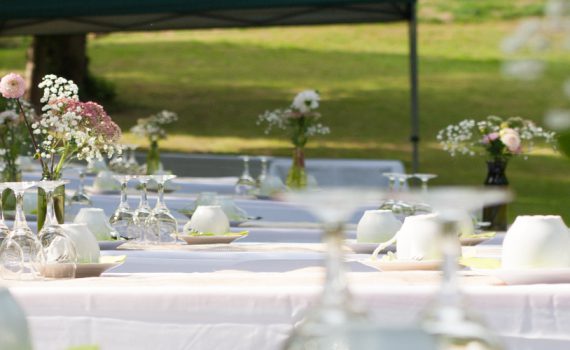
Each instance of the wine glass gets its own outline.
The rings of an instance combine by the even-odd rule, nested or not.
[[[396,177],[397,173],[387,172],[382,173],[382,175],[388,179],[388,190],[390,194],[394,193],[395,189]],[[379,209],[382,210],[392,210],[395,203],[395,201],[390,195],[382,204]]]
[[[250,174],[249,169],[249,162],[250,156],[242,156],[240,157],[243,161],[243,171],[241,175],[236,183],[235,188],[235,193],[240,196],[246,196],[251,194],[255,190],[256,186],[256,182]]]
[[[137,175],[132,178],[138,180],[141,188],[140,190],[141,194],[139,204],[137,208],[133,214],[133,221],[137,231],[137,241],[143,243],[147,243],[151,241],[155,237],[147,237],[147,231],[146,220],[150,215],[152,211],[148,201],[147,192],[147,185],[151,178],[151,176],[147,175]]]
[[[266,180],[268,175],[268,163],[269,157],[264,156],[260,156],[259,158],[261,163],[261,170],[259,175],[256,180],[256,185],[259,189]]]
[[[373,205],[382,199],[382,193],[372,189],[354,189],[328,188],[324,190],[317,190],[298,192],[290,192],[281,194],[281,198],[304,207],[316,216],[321,223],[324,231],[324,239],[327,245],[325,260],[325,267],[326,273],[323,291],[316,306],[308,312],[305,318],[295,330],[286,343],[285,349],[289,350],[298,349],[343,349],[348,348],[348,340],[340,330],[356,327],[366,324],[367,320],[366,313],[354,302],[349,291],[345,270],[342,247],[344,226],[351,214],[363,205]]]
[[[509,201],[513,197],[508,191],[500,189],[457,187],[446,187],[433,189],[428,192],[402,193],[402,199],[414,200],[420,200],[431,205],[437,213],[441,225],[443,238],[442,248],[443,258],[443,276],[440,289],[431,306],[426,310],[422,323],[425,330],[438,337],[441,349],[469,349],[473,348],[485,350],[497,349],[501,348],[491,333],[474,317],[470,313],[463,304],[463,300],[459,288],[456,274],[458,255],[460,251],[460,244],[458,236],[460,220],[465,217],[465,213],[474,211],[488,205],[494,205]]]
[[[422,186],[421,184],[422,191],[427,192],[428,188],[428,181],[437,177],[439,175],[434,174],[424,173],[417,173],[413,174],[413,177],[420,179]]]
[[[392,211],[400,220],[404,220],[408,216],[415,214],[414,206],[410,204],[403,200],[396,200],[392,207]],[[407,191],[408,186],[407,181],[414,176],[413,175],[400,173],[395,173],[394,176],[398,184],[398,191],[399,193]]]
[[[121,192],[119,205],[112,216],[110,218],[109,222],[114,231],[117,232],[116,239],[133,239],[137,237],[137,231],[134,222],[134,216],[127,201],[127,194],[128,182],[134,177],[130,175],[113,175],[113,178],[117,180],[120,184]]]
[[[131,174],[136,174],[140,171],[140,166],[136,159],[136,154],[135,152],[138,147],[138,145],[132,144],[127,144],[129,145],[125,145],[126,149],[129,151],[129,155],[127,160],[126,163],[127,168]],[[126,155],[125,158],[127,158]]]
[[[164,191],[165,183],[170,180],[176,178],[176,175],[150,175],[151,179],[157,183],[158,198],[155,207],[147,218],[146,221],[146,225],[152,234],[153,238],[156,237],[158,244],[162,243],[183,242],[178,239],[178,223],[167,207],[164,201]]]
[[[7,182],[3,184],[11,189],[14,193],[16,197],[16,212],[12,230],[2,243],[0,247],[0,273],[4,279],[10,279],[33,280],[41,278],[41,269],[43,268],[45,260],[40,242],[27,224],[23,207],[24,195],[25,191],[37,185],[37,182]]]
[[[55,274],[59,278],[74,278],[78,259],[76,247],[73,241],[60,226],[57,220],[54,209],[54,192],[56,188],[69,182],[61,179],[60,181],[41,181],[37,183],[38,187],[43,189],[46,194],[46,205],[47,203],[46,218],[44,224],[38,235],[39,240],[42,246],[45,259],[46,271],[49,273],[51,267],[55,267],[54,264],[62,264]]]
[[[6,184],[0,182],[0,244],[1,244],[3,240],[7,237],[10,231],[4,220],[4,215],[3,211],[2,202],[3,193],[7,188]]]
[[[75,192],[70,199],[71,203],[76,203],[82,205],[91,206],[91,200],[89,196],[85,191],[84,185],[85,179],[85,168],[81,167],[77,167],[74,169],[78,172],[79,178],[79,183],[78,187]]]

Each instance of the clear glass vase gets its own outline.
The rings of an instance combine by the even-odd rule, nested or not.
[[[55,189],[53,195],[54,209],[58,224],[63,224],[65,216],[65,185],[61,185]],[[47,201],[48,199],[46,193],[43,188],[38,188],[37,209],[37,214],[38,232],[42,229],[46,219],[47,209]]]
[[[7,164],[1,174],[2,182],[17,182],[22,181],[22,172],[20,168],[17,164],[13,163],[10,165]],[[10,211],[15,210],[16,203],[16,199],[14,194],[12,190],[7,189],[2,192],[2,205],[4,210]]]
[[[293,155],[291,168],[289,170],[286,180],[286,184],[289,188],[294,189],[302,189],[307,187],[307,175],[305,167],[305,162],[304,147],[296,147],[293,151]]]
[[[148,175],[152,175],[156,173],[160,170],[160,155],[159,150],[158,141],[151,141],[150,147],[147,154],[147,170],[146,174]]]

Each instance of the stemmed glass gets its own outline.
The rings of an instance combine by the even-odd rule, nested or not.
[[[16,198],[16,213],[13,228],[9,235],[5,238],[0,247],[0,272],[3,278],[8,279],[20,279],[24,280],[37,279],[41,278],[41,270],[44,265],[45,260],[42,249],[42,245],[27,224],[23,208],[24,195],[25,191],[37,185],[37,182],[7,182],[3,184],[14,191]]]
[[[148,201],[147,192],[147,185],[151,178],[151,176],[147,175],[138,175],[132,177],[138,181],[141,187],[141,195],[138,207],[133,214],[133,221],[137,230],[137,240],[142,243],[148,243],[151,237],[147,237],[147,231],[146,220],[150,215],[152,211]]]
[[[256,180],[257,187],[260,188],[262,184],[266,181],[268,174],[268,160],[269,158],[265,156],[261,156],[259,157],[261,164],[261,170],[259,175]]]
[[[126,148],[129,152],[129,156],[126,162],[127,167],[131,173],[137,173],[139,170],[140,166],[136,159],[136,154],[135,152],[138,147],[138,145],[131,144],[129,145],[125,145]]]
[[[349,291],[345,270],[342,246],[344,225],[354,211],[364,205],[372,205],[379,202],[382,198],[382,193],[371,189],[349,189],[331,188],[333,189],[284,193],[280,196],[287,201],[303,206],[315,215],[321,223],[324,231],[324,239],[327,245],[325,260],[326,273],[323,291],[318,303],[307,315],[300,325],[296,328],[286,344],[285,349],[289,350],[298,349],[343,349],[348,348],[348,340],[344,335],[347,328],[354,328],[364,325],[367,319],[366,315],[354,302]]]
[[[158,198],[155,207],[146,220],[146,225],[150,233],[151,231],[154,239],[155,235],[158,243],[169,243],[174,242],[179,243],[183,242],[178,239],[178,223],[167,207],[164,201],[164,191],[165,183],[170,180],[176,178],[176,175],[150,175],[151,179],[157,183]]]
[[[75,192],[70,199],[71,203],[76,203],[82,205],[91,205],[91,200],[89,196],[85,191],[84,183],[85,177],[85,168],[81,167],[77,167],[75,168],[79,175],[79,183],[78,187]]]
[[[431,205],[437,213],[441,224],[443,239],[442,247],[443,259],[443,276],[440,289],[432,305],[427,310],[423,319],[422,324],[426,331],[437,336],[442,349],[475,348],[485,350],[497,349],[501,348],[488,330],[468,312],[464,306],[457,279],[457,273],[458,255],[460,251],[460,244],[458,236],[458,225],[467,212],[471,212],[487,205],[493,205],[508,202],[511,198],[511,194],[505,190],[462,187],[431,189],[428,193],[422,192],[402,194],[403,199],[410,199],[421,200]]]
[[[2,204],[3,200],[2,202],[3,193],[7,188],[8,187],[4,183],[0,183],[0,244],[1,244],[3,240],[7,237],[10,231],[4,220],[4,214]]]
[[[388,189],[390,194],[394,193],[395,189],[396,177],[397,173],[386,172],[381,174],[385,177],[388,178]],[[395,201],[392,197],[391,195],[383,202],[379,209],[384,210],[392,210],[395,203]]]
[[[114,231],[117,232],[117,239],[133,239],[137,237],[137,233],[134,224],[134,215],[130,208],[127,198],[127,194],[128,182],[134,177],[130,175],[113,175],[113,178],[117,180],[120,184],[121,192],[119,205],[112,216],[110,218],[109,222]]]
[[[422,191],[427,192],[428,188],[428,181],[437,177],[439,175],[434,174],[424,173],[417,173],[413,174],[413,177],[420,179],[422,186],[421,184]]]
[[[239,157],[243,160],[243,171],[241,175],[236,183],[235,188],[235,193],[240,196],[246,196],[250,194],[255,190],[256,186],[256,182],[250,174],[249,167],[249,156],[243,156]]]
[[[414,214],[415,213],[413,205],[411,205],[406,202],[402,200],[396,200],[392,207],[392,211],[398,218],[402,220],[406,217]],[[396,173],[393,175],[398,184],[398,192],[400,193],[405,191],[407,187],[407,181],[414,176],[413,175]]]
[[[44,224],[38,235],[40,241],[43,248],[43,253],[45,258],[46,270],[49,270],[49,265],[56,264],[65,264],[63,269],[58,269],[56,276],[60,278],[74,278],[78,257],[76,247],[73,241],[60,226],[57,220],[54,209],[54,192],[56,188],[69,182],[61,180],[59,181],[41,181],[37,183],[38,187],[43,189],[46,194],[46,205],[47,203],[46,218]]]

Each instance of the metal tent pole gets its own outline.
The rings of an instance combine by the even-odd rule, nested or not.
[[[410,140],[412,143],[412,172],[416,173],[419,169],[419,104],[418,81],[418,63],[417,40],[417,30],[416,1],[414,0],[410,3],[409,24],[409,28],[410,78],[410,115],[411,127]]]

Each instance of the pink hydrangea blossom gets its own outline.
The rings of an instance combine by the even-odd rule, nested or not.
[[[24,95],[26,87],[25,86],[25,81],[20,75],[13,73],[9,73],[0,80],[0,92],[4,98],[16,99],[20,98]]]
[[[483,141],[481,141],[485,144],[488,144],[497,139],[500,137],[499,133],[495,132],[493,132],[483,136]]]

